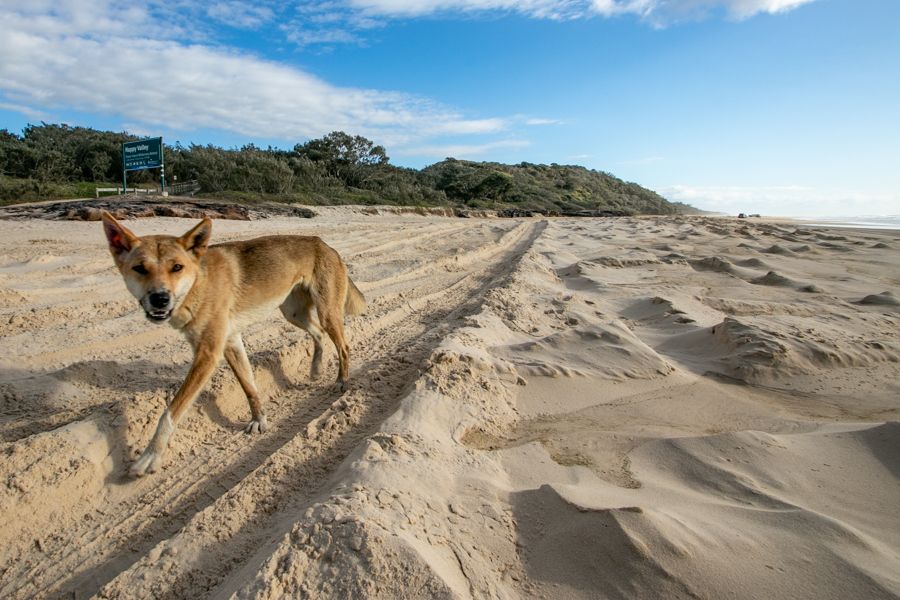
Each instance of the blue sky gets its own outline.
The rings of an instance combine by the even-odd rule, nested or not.
[[[475,160],[579,164],[609,172],[705,209],[810,216],[900,214],[900,3],[896,0],[325,0],[311,2],[151,0],[130,6],[120,0],[0,0],[0,127],[19,132],[28,123],[44,121],[163,136],[166,141],[237,146],[250,142],[286,148],[337,129],[363,135],[386,146],[393,164],[420,167],[450,156]]]

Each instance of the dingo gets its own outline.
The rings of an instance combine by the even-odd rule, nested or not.
[[[349,352],[344,337],[343,319],[345,314],[361,314],[366,308],[365,298],[348,276],[346,267],[337,252],[316,236],[270,236],[209,246],[212,223],[208,218],[180,237],[157,235],[137,237],[105,211],[101,217],[111,253],[128,289],[138,300],[148,319],[158,323],[167,321],[186,336],[194,351],[194,358],[186,379],[161,417],[153,439],[131,468],[131,475],[138,476],[157,471],[176,425],[200,392],[224,356],[247,396],[252,418],[245,431],[253,433],[266,431],[267,422],[242,340],[241,329],[277,306],[289,322],[307,331],[315,342],[310,376],[317,379],[322,369],[322,327],[337,348],[339,363],[337,384],[345,390],[349,371]]]

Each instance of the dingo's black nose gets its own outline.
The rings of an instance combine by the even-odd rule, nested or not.
[[[149,301],[150,305],[154,308],[158,308],[163,309],[169,307],[170,298],[170,294],[164,291],[162,292],[154,292],[149,295]]]

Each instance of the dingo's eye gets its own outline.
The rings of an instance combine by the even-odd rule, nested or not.
[[[182,270],[183,269],[183,265],[179,264],[174,264],[171,270],[173,272],[177,272]]]
[[[134,271],[141,275],[146,275],[148,272],[146,268],[142,265],[137,265],[133,267]]]

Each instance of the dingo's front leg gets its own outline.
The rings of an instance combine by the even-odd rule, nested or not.
[[[146,449],[130,469],[130,474],[137,477],[156,472],[160,467],[172,433],[185,412],[206,384],[222,357],[224,344],[223,336],[208,335],[199,341],[195,348],[195,354],[193,363],[186,379],[176,394],[172,402],[160,419],[155,435]]]
[[[247,356],[240,333],[234,333],[228,340],[224,352],[226,360],[232,369],[247,397],[252,419],[245,429],[246,433],[264,433],[268,427],[266,416],[262,408],[260,396],[254,381],[252,367]]]

